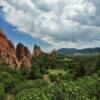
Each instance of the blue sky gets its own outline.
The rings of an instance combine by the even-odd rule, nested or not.
[[[26,33],[21,31],[17,31],[15,26],[14,26],[6,21],[4,18],[4,13],[0,12],[0,28],[3,29],[7,37],[8,35],[9,38],[15,45],[19,43],[20,42],[27,46],[28,46],[28,47],[32,53],[34,45],[36,44],[42,47],[42,49],[43,47],[45,51],[47,47],[48,49],[49,45],[50,44],[43,42],[45,41],[43,41],[39,39],[37,39],[31,36]]]
[[[0,14],[0,28],[4,29],[8,37],[16,44],[19,42],[21,42],[28,46],[32,52],[33,45],[36,44],[40,45],[45,51],[49,51],[55,48],[55,49],[64,48],[83,48],[96,47],[100,47],[100,1],[98,0],[0,0],[0,4],[1,12],[4,12]]]

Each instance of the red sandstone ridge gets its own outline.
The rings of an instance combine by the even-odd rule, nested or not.
[[[9,67],[13,68],[17,67],[15,68],[19,68],[20,66],[18,62],[18,60],[16,56],[16,51],[14,46],[10,40],[5,36],[3,31],[0,29],[0,62],[4,64],[9,66]]]
[[[27,67],[27,68],[31,69],[31,56],[30,52],[27,47],[20,43],[17,45],[16,50],[12,42],[7,38],[2,30],[0,30],[0,64],[2,64],[2,63],[14,69],[15,68],[19,69],[21,66]]]
[[[19,43],[16,48],[16,54],[19,61],[21,65],[22,66],[27,67],[25,68],[31,69],[31,65],[32,67],[31,62],[31,57],[32,59],[31,54],[27,47],[26,47],[21,43]]]

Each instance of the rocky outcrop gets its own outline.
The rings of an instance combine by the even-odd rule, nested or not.
[[[56,59],[56,50],[54,49],[49,55],[49,59],[54,60]]]
[[[33,53],[34,57],[38,57],[42,55],[45,55],[49,57],[49,59],[53,59],[52,60],[56,59],[56,50],[55,49],[53,50],[52,51],[49,55],[49,53],[42,52],[41,48],[39,46],[35,45],[34,46],[34,52]]]
[[[42,53],[41,48],[39,46],[35,45],[34,48],[34,54],[32,54],[36,57],[40,56]]]
[[[26,68],[31,69],[31,65],[32,67],[31,62],[31,54],[27,47],[20,43],[18,44],[16,48],[15,47],[11,41],[7,38],[2,30],[0,30],[0,64],[6,65],[12,68],[13,69],[17,68],[18,70],[21,66],[28,67]]]
[[[15,68],[19,69],[21,67],[25,67],[29,69],[31,69],[32,65],[31,62],[32,56],[30,52],[26,46],[25,46],[21,43],[17,44],[16,49],[15,47],[11,41],[7,38],[2,30],[0,30],[0,64],[2,63],[14,69]],[[39,46],[35,45],[34,47],[34,51],[33,53],[34,57],[38,57],[42,55],[46,55],[45,56],[53,61],[55,61],[56,57],[56,50],[54,49],[50,54],[42,52],[41,48]]]
[[[27,47],[25,46],[21,43],[20,43],[18,44],[17,45],[16,49],[16,53],[19,63],[20,61],[21,66],[23,66],[29,69],[31,69],[31,65],[32,67],[31,62],[31,57],[32,59],[31,54]]]
[[[10,40],[5,36],[3,31],[0,29],[0,62],[12,68],[19,68],[20,66],[18,60],[16,56],[16,51],[14,46]]]

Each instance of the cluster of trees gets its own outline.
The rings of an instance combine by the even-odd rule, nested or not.
[[[50,60],[46,55],[43,55],[37,58],[33,57],[32,61],[33,69],[37,74],[37,72],[41,74],[45,74],[48,73],[48,69],[59,69],[63,70],[62,69],[69,72],[69,73],[74,75],[74,77],[79,78],[77,77],[82,77],[86,75],[91,75],[97,73],[99,76],[100,74],[100,55],[94,55],[90,56],[92,55],[86,56],[71,56],[61,55],[57,55],[56,60],[54,61]]]
[[[69,72],[73,73],[76,78],[78,77],[82,77],[87,75],[87,76],[91,75],[96,74],[100,75],[100,55],[96,55],[94,56],[77,56],[73,57],[73,62],[69,63],[69,66],[68,64],[69,67],[66,67],[71,71]]]

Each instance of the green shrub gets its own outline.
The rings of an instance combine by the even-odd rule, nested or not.
[[[15,84],[15,92],[16,94],[25,89],[38,88],[42,87],[46,85],[48,85],[48,83],[47,82],[43,80],[38,79],[36,80],[31,81],[33,80],[26,80],[19,83]]]
[[[52,83],[53,82],[58,82],[59,80],[59,79],[58,75],[51,75],[53,74],[49,75],[49,77]]]
[[[39,70],[34,70],[36,71],[32,70],[30,73],[30,79],[42,79],[43,75],[41,74]]]
[[[5,91],[4,86],[1,82],[0,84],[0,100],[5,100]]]

